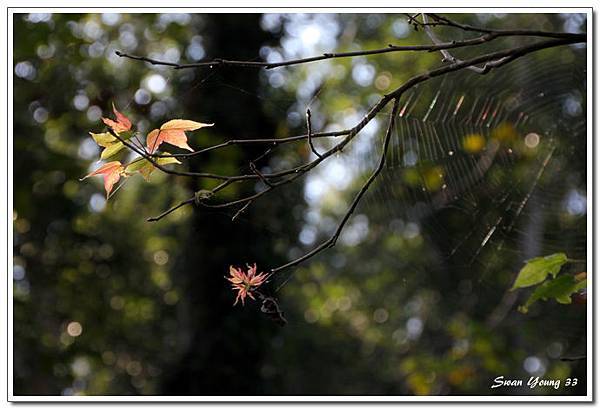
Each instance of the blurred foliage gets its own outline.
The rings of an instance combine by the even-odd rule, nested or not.
[[[307,178],[304,187],[297,183],[253,204],[239,222],[231,223],[232,213],[185,207],[156,224],[144,221],[213,182],[173,178],[154,171],[149,184],[134,176],[106,204],[100,181],[80,182],[100,153],[87,131],[102,132],[99,120],[113,102],[144,132],[171,118],[187,118],[217,125],[189,138],[191,146],[200,148],[232,138],[281,137],[303,133],[305,108],[311,107],[314,131],[352,126],[375,100],[417,73],[441,63],[437,53],[391,53],[369,58],[339,59],[261,72],[231,69],[174,70],[119,58],[114,50],[182,63],[210,57],[274,61],[332,51],[345,51],[430,42],[421,31],[414,32],[402,15],[364,14],[275,15],[101,14],[14,15],[14,394],[180,394],[184,395],[287,394],[418,394],[585,394],[585,361],[561,362],[562,355],[580,355],[586,344],[585,307],[537,303],[526,317],[516,312],[517,292],[507,293],[526,252],[523,240],[515,240],[512,259],[485,250],[476,263],[444,258],[455,239],[467,236],[473,224],[439,211],[447,232],[435,227],[435,219],[390,219],[385,200],[371,200],[354,216],[337,246],[293,271],[286,271],[272,284],[290,325],[280,329],[265,319],[254,305],[232,308],[234,296],[223,277],[230,265],[257,261],[261,271],[305,252],[328,234],[368,171],[359,163],[351,176],[332,165]],[[545,211],[539,246],[585,259],[585,212],[559,210]],[[474,25],[579,31],[586,27],[580,15],[461,15],[455,17]],[[186,164],[190,169],[231,174],[245,170],[248,160],[263,153],[258,149],[231,147]],[[567,194],[585,196],[585,142],[581,140],[560,161],[560,179],[569,180],[570,190],[560,190],[559,205]],[[501,374],[508,378],[579,377],[578,386],[558,389],[489,389],[493,379]],[[422,174],[426,190],[439,191],[444,164],[430,163],[404,169],[402,186],[407,196],[418,188]],[[305,143],[277,149],[260,164],[266,170],[277,170],[307,160],[310,152]],[[523,159],[510,171],[492,175],[503,186],[522,183],[534,164],[522,143],[507,141]],[[479,155],[486,138],[503,139],[512,129],[499,127],[490,134],[468,133],[463,140],[465,155]],[[369,153],[386,121],[383,114],[353,142],[353,154]],[[560,65],[581,64],[581,48],[560,48],[529,59],[531,65],[550,57]],[[473,190],[467,199],[495,212],[487,191]],[[224,199],[249,193],[261,186],[235,185],[224,191]],[[522,40],[507,38],[479,47],[478,52],[516,44]],[[442,28],[439,37],[458,40],[470,35]],[[423,88],[424,101],[430,101],[436,88]],[[345,176],[330,184],[321,181],[335,175]],[[461,59],[476,51],[460,50]],[[318,140],[319,150],[331,145]],[[534,200],[528,207],[543,207]]]

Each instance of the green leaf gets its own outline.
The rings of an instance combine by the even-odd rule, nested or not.
[[[139,173],[143,176],[146,181],[149,181],[150,176],[153,171],[154,173],[155,168],[153,164],[148,161],[147,160],[142,168],[140,168]]]
[[[123,150],[124,144],[121,142],[117,142],[106,147],[102,152],[100,158],[103,160],[107,159],[113,156],[118,153],[122,148]]]
[[[528,260],[525,265],[520,271],[511,290],[527,287],[543,282],[550,273],[554,279],[560,270],[560,269],[568,260],[566,254],[562,253],[557,253],[543,257],[539,257]]]
[[[584,288],[588,285],[586,279],[579,281],[572,275],[562,275],[559,277],[545,282],[536,288],[524,305],[519,307],[519,311],[523,313],[527,313],[528,309],[532,304],[541,299],[546,300],[551,298],[562,304],[571,304],[571,295]]]
[[[161,158],[157,158],[156,162],[161,165],[176,164],[181,164],[181,162],[177,159],[174,157],[159,157]]]
[[[96,133],[89,132],[89,133],[98,145],[106,148],[107,147],[115,143],[117,140],[115,137],[108,132],[96,134]]]
[[[147,164],[149,163],[148,161],[142,158],[140,158],[130,163],[126,166],[125,171],[128,173],[133,173],[138,171]]]
[[[130,163],[125,169],[126,172],[131,174],[137,172],[138,172],[143,176],[146,181],[148,181],[151,173],[156,169],[152,163],[145,159],[139,159],[134,162]]]
[[[156,168],[150,161],[144,158],[140,158],[133,162],[132,162],[126,167],[125,171],[129,173],[139,172],[144,178],[144,179],[148,181],[150,176]],[[155,159],[156,163],[162,166],[170,164],[180,164],[181,162],[174,157],[160,157]]]

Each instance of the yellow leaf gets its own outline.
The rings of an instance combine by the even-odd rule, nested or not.
[[[89,132],[89,133],[98,145],[103,147],[107,147],[111,145],[117,141],[117,139],[112,135],[108,132],[102,133],[95,133]]]
[[[131,163],[126,167],[125,171],[130,174],[135,172],[139,172],[143,176],[146,181],[149,181],[150,176],[156,168],[151,162],[145,159],[140,159]],[[154,159],[157,164],[161,165],[176,164],[182,163],[174,157],[162,157]]]
[[[155,169],[154,165],[152,163],[148,162],[139,170],[139,172],[143,177],[146,181],[149,181],[151,175]]]
[[[157,159],[156,162],[161,165],[176,164],[181,164],[181,162],[177,159],[174,157],[161,157]]]
[[[163,124],[160,128],[162,130],[176,130],[191,131],[205,127],[209,127],[215,124],[211,124],[201,123],[189,120],[179,119],[173,119]]]
[[[102,151],[101,156],[100,156],[102,160],[108,159],[116,154],[122,149],[123,149],[124,145],[123,143],[119,141],[119,142],[112,144],[108,146]]]

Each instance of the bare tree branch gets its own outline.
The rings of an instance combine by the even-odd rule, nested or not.
[[[308,134],[302,135],[280,138],[239,139],[229,140],[228,141],[205,148],[194,152],[177,154],[153,154],[148,156],[157,157],[173,157],[186,159],[230,146],[235,145],[258,144],[271,144],[272,146],[276,146],[287,143],[306,140],[308,138]],[[319,138],[344,136],[351,132],[349,129],[340,131],[313,133],[310,139]]]
[[[416,45],[400,46],[390,45],[385,48],[337,53],[326,53],[322,55],[273,63],[258,61],[249,61],[227,60],[218,58],[195,63],[181,64],[153,59],[147,57],[128,54],[118,50],[114,52],[120,57],[146,62],[155,65],[169,66],[175,69],[228,66],[246,68],[261,68],[270,69],[332,59],[374,55],[395,52],[422,51],[429,52],[475,45],[491,41],[499,37],[518,36],[544,37],[573,40],[577,42],[585,41],[587,34],[552,32],[529,30],[495,30],[479,28],[466,25],[461,25],[445,18],[439,22],[427,24],[418,23],[423,26],[432,25],[445,25],[459,28],[468,31],[473,31],[487,34],[477,38],[460,41],[455,41],[430,45]],[[440,18],[439,16],[430,14],[430,16]]]
[[[283,265],[271,270],[270,276],[282,270],[296,265],[314,256],[323,250],[331,247],[335,245],[345,225],[353,213],[360,201],[371,185],[383,169],[385,162],[389,145],[393,131],[396,117],[399,105],[399,101],[396,97],[391,111],[388,125],[378,166],[377,167],[356,195],[346,213],[342,219],[333,235],[327,240],[311,251],[302,256]]]
[[[424,30],[434,44],[441,44],[441,42],[431,28],[429,23],[427,13],[422,13]],[[443,61],[448,62],[462,62],[462,60],[456,58],[446,49],[439,49],[443,57]],[[474,66],[470,66],[466,68],[477,73],[481,74],[485,74],[484,69],[480,67]],[[489,33],[488,36],[494,36],[494,33]]]
[[[551,32],[547,31],[523,29],[492,29],[464,24],[455,21],[443,16],[433,13],[426,13],[436,21],[431,25],[443,25],[457,28],[466,31],[493,34],[504,36],[518,36],[541,37],[564,39],[571,39],[577,42],[585,41],[586,34],[582,33]]]
[[[190,199],[188,199],[181,202],[175,206],[172,207],[168,209],[159,215],[155,217],[151,217],[146,220],[149,222],[153,222],[157,221],[161,219],[180,208],[188,204],[190,204],[194,202],[194,198]]]
[[[388,148],[398,112],[400,99],[406,91],[425,81],[457,71],[467,69],[483,74],[528,54],[545,49],[587,41],[585,34],[562,33],[528,30],[493,30],[461,24],[435,14],[422,14],[422,22],[418,21],[418,15],[409,16],[410,23],[423,29],[432,41],[433,45],[391,46],[385,48],[344,53],[328,53],[318,56],[272,63],[253,61],[241,61],[217,59],[190,64],[179,64],[130,55],[116,51],[119,56],[152,64],[169,66],[178,69],[212,66],[226,66],[269,69],[330,59],[362,56],[405,51],[440,51],[448,64],[412,77],[399,87],[381,98],[355,126],[341,131],[313,133],[310,109],[306,114],[308,134],[282,138],[237,139],[213,145],[192,153],[174,154],[157,153],[149,155],[144,148],[139,149],[111,131],[111,133],[133,151],[137,153],[163,172],[179,176],[195,177],[221,180],[220,184],[211,190],[196,192],[192,198],[181,202],[148,221],[157,221],[185,205],[192,204],[212,208],[225,208],[242,205],[232,218],[236,219],[256,200],[281,186],[291,183],[306,174],[333,155],[342,151],[371,120],[385,109],[389,102],[393,102],[377,168],[372,173],[355,196],[331,237],[306,254],[281,266],[271,269],[269,277],[282,270],[302,263],[327,248],[334,246],[345,226],[361,200],[384,167]],[[307,142],[316,159],[295,167],[271,173],[260,173],[253,160],[248,163],[253,174],[227,175],[199,172],[185,172],[170,170],[159,164],[156,159],[162,157],[174,157],[186,159],[229,146],[255,144],[270,146],[261,158],[276,146],[303,140]],[[506,36],[546,37],[546,40],[485,54],[466,60],[457,59],[448,50],[463,47],[475,46]],[[212,202],[217,193],[234,183],[252,181],[263,181],[265,189],[242,198],[220,203]],[[461,41],[441,42],[431,28],[439,25],[483,34],[478,37]],[[323,153],[316,152],[312,139],[343,136],[342,140]]]
[[[362,120],[351,129],[343,131],[346,135],[344,139],[313,161],[299,167],[279,172],[269,174],[228,176],[189,172],[180,172],[164,169],[168,173],[184,176],[194,176],[211,177],[216,176],[220,179],[225,181],[224,185],[218,185],[219,190],[234,182],[252,179],[263,178],[268,179],[292,175],[280,181],[274,182],[264,190],[243,198],[219,204],[208,203],[204,200],[199,202],[193,198],[184,201],[181,205],[198,203],[205,207],[216,208],[224,208],[247,203],[257,199],[278,187],[292,182],[308,172],[332,155],[340,151],[393,99],[397,99],[407,90],[424,81],[478,64],[485,63],[481,73],[485,74],[491,70],[530,53],[540,50],[573,43],[578,41],[570,39],[552,39],[524,46],[504,50],[487,54],[463,61],[453,63],[416,76],[410,79],[394,91],[382,97],[380,101],[372,107]],[[145,157],[160,169],[164,168],[142,152]],[[127,144],[123,139],[115,135],[123,142]],[[129,145],[130,149],[136,149]]]
[[[376,179],[385,163],[385,155],[387,151],[387,145],[389,141],[389,136],[393,128],[393,121],[398,109],[398,101],[402,94],[415,85],[431,78],[472,66],[474,64],[491,61],[483,67],[482,73],[485,74],[491,70],[532,52],[542,49],[570,43],[571,40],[564,39],[545,41],[526,46],[511,49],[489,54],[471,59],[472,60],[457,62],[452,64],[412,78],[403,85],[390,94],[386,95],[386,97],[394,98],[394,106],[392,110],[392,116],[386,132],[386,138],[384,142],[384,149],[378,166],[371,176],[363,186],[357,195],[339,224],[334,235],[311,251],[300,257],[282,266],[272,269],[270,275],[272,275],[282,270],[296,265],[312,257],[327,248],[334,246],[341,232],[347,221],[354,211],[359,202],[368,189],[372,182]]]

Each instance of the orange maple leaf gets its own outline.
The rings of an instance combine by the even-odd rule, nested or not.
[[[110,193],[115,183],[117,183],[123,174],[125,170],[120,161],[113,161],[105,164],[96,170],[87,175],[79,180],[83,180],[89,177],[101,175],[104,179],[104,185],[108,199]]]
[[[193,149],[188,145],[185,131],[191,131],[206,127],[212,126],[215,124],[209,124],[201,123],[189,120],[178,119],[174,119],[163,124],[159,129],[155,129],[147,135],[147,148],[149,153],[154,153],[163,142],[165,142],[183,149],[185,149],[193,152]]]
[[[102,121],[116,133],[119,134],[120,132],[129,131],[132,125],[130,120],[124,115],[119,112],[115,107],[113,102],[113,111],[115,115],[117,120],[116,122],[110,119],[102,117]]]
[[[255,263],[253,266],[247,266],[248,268],[247,273],[240,269],[230,266],[230,276],[225,278],[232,283],[232,288],[234,291],[238,291],[234,305],[236,305],[240,299],[243,306],[246,296],[247,296],[254,300],[253,291],[265,282],[268,276],[264,273],[256,274],[257,267]]]

